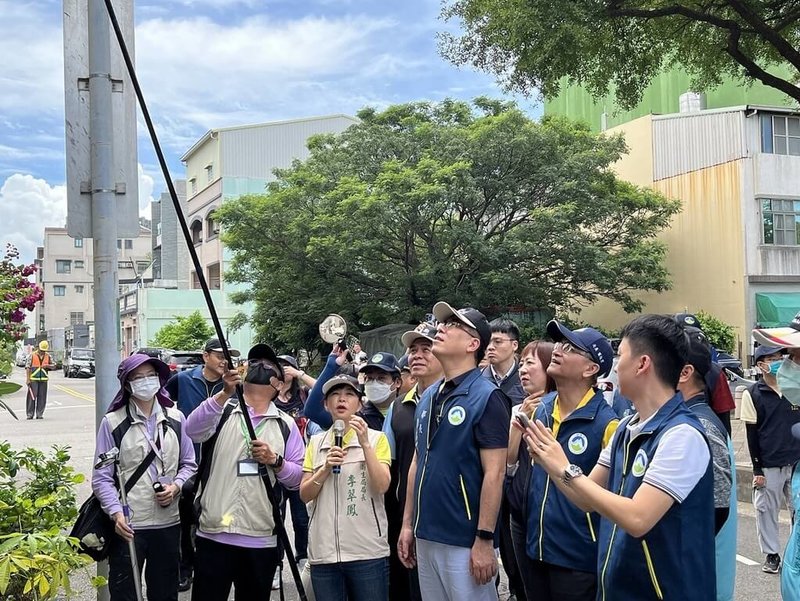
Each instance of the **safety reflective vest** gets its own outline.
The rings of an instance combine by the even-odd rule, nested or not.
[[[46,353],[42,356],[37,352],[31,356],[31,375],[30,377],[31,381],[47,381],[49,377],[48,372],[46,368],[50,366],[50,355]]]

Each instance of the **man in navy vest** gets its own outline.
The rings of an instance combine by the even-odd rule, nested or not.
[[[592,328],[569,329],[553,319],[547,326],[547,333],[556,342],[547,375],[553,378],[557,386],[557,394],[543,399],[533,416],[551,430],[564,451],[570,464],[576,464],[587,473],[594,467],[602,450],[611,439],[619,423],[614,412],[606,401],[602,391],[596,387],[598,376],[607,376],[613,366],[613,352],[610,342],[603,334]],[[527,555],[533,560],[528,574],[524,575],[526,591],[535,591],[536,598],[544,601],[594,599],[596,592],[597,535],[600,517],[595,513],[582,512],[556,487],[543,467],[536,463],[532,466],[528,496]]]
[[[598,599],[620,601],[674,599],[685,601],[708,601],[716,598],[713,478],[709,447],[703,427],[676,391],[681,373],[687,362],[688,342],[682,327],[669,316],[645,315],[632,321],[623,329],[617,368],[621,393],[633,402],[636,413],[623,421],[589,475],[585,476],[580,467],[570,462],[561,446],[539,420],[528,429],[526,439],[536,462],[544,468],[561,491],[583,511],[596,511],[602,516],[598,541]]]
[[[483,377],[478,367],[491,338],[491,331],[485,316],[475,308],[456,309],[440,301],[432,308],[439,325],[432,346],[433,353],[441,364],[445,378],[427,388],[415,411],[415,455],[409,470],[409,485],[398,549],[399,558],[409,569],[418,564],[420,589],[424,600],[473,601],[496,601],[497,595],[493,580],[498,570],[494,540],[502,493],[510,413],[509,400],[495,383]]]

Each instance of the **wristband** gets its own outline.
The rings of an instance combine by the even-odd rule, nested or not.
[[[489,541],[494,540],[494,533],[491,531],[480,529],[478,529],[475,536],[479,539]]]

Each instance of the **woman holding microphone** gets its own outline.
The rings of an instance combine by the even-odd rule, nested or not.
[[[322,387],[325,407],[334,420],[333,428],[312,437],[307,447],[300,493],[301,499],[308,503],[309,521],[308,557],[315,597],[327,601],[384,601],[388,598],[389,552],[384,494],[389,487],[391,457],[387,437],[380,431],[369,429],[364,419],[355,414],[361,406],[361,390],[356,378],[340,375],[329,379]]]

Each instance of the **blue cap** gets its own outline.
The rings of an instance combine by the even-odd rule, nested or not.
[[[553,341],[558,342],[565,339],[577,348],[590,354],[593,361],[599,365],[600,369],[598,375],[602,377],[606,376],[610,373],[613,366],[613,350],[609,341],[603,334],[591,327],[570,330],[556,320],[551,320],[547,325],[547,332]]]
[[[756,362],[760,361],[763,357],[779,353],[781,353],[786,350],[784,347],[772,346],[767,346],[761,345],[755,350],[754,355],[754,361]]]
[[[409,363],[409,359],[408,355],[403,355],[398,361],[398,366],[401,372],[404,371],[410,371]]]
[[[385,372],[399,377],[400,373],[400,369],[397,358],[394,354],[386,352],[379,352],[372,356],[367,363],[360,368],[359,372],[362,372],[368,369],[379,369]]]

